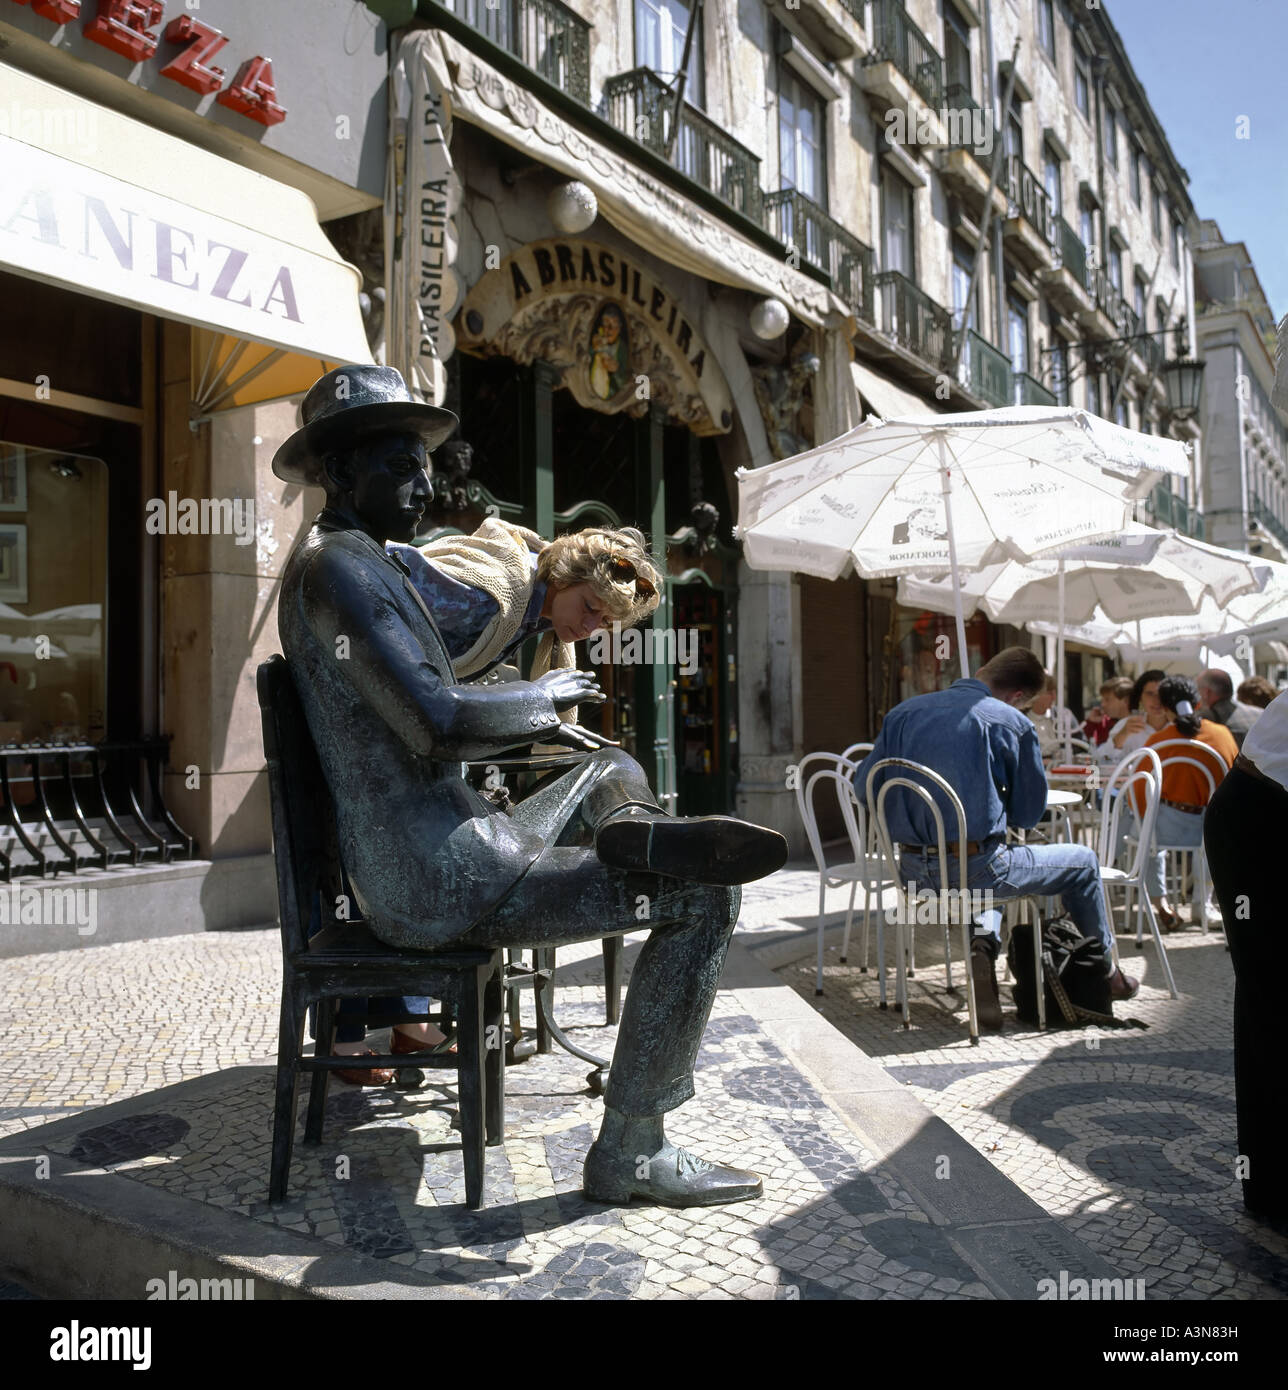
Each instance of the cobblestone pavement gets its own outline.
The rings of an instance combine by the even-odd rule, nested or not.
[[[815,932],[803,933],[798,957],[776,969],[813,1007],[976,1147],[1049,1213],[1126,1277],[1145,1279],[1148,1298],[1282,1298],[1288,1295],[1288,1242],[1244,1215],[1237,1181],[1231,1032],[1233,975],[1222,935],[1192,929],[1165,938],[1181,999],[1169,998],[1151,943],[1138,953],[1133,940],[1119,937],[1123,968],[1143,981],[1138,997],[1115,1013],[1148,1023],[1148,1031],[1095,1029],[1039,1031],[1018,1021],[1003,983],[1004,1030],[969,1046],[964,999],[945,995],[942,942],[935,927],[918,931],[916,977],[911,986],[911,1030],[904,1032],[897,1012],[879,1010],[876,973],[861,974],[858,930],[853,935],[848,964],[841,964],[839,932],[825,953],[825,995],[815,999]],[[817,875],[793,872],[779,876],[777,901],[757,919],[759,932],[814,925],[817,908]],[[839,891],[829,894],[829,907],[845,903]],[[842,923],[844,912],[828,912],[828,923]],[[794,948],[782,941],[777,955]]]
[[[580,1192],[580,1165],[602,1105],[586,1091],[587,1065],[559,1051],[507,1069],[506,1145],[487,1151],[487,1204],[481,1212],[465,1212],[453,1093],[434,1072],[421,1092],[333,1086],[323,1145],[296,1145],[289,1200],[277,1209],[266,1204],[272,1073],[268,1066],[186,1093],[173,1088],[156,1110],[88,1124],[47,1143],[48,1150],[76,1162],[310,1236],[449,1282],[468,1283],[501,1298],[990,1298],[989,1291],[929,1217],[872,1156],[732,994],[718,997],[700,1057],[696,1099],[670,1117],[671,1136],[713,1160],[738,1161],[765,1176],[766,1197],[736,1206],[680,1212],[651,1207],[607,1208],[587,1202]],[[277,933],[256,931],[167,938],[7,961],[0,1127],[11,1132],[272,1055],[277,1004]],[[576,951],[562,952],[557,1016],[590,1051],[611,1050],[594,945],[578,964]]]

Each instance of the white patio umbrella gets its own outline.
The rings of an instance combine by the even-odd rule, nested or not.
[[[1065,698],[1065,634],[1068,624],[1091,623],[1098,613],[1117,625],[1147,618],[1176,618],[1197,613],[1205,597],[1224,607],[1236,596],[1261,591],[1272,578],[1273,563],[1201,542],[1175,532],[1132,523],[1119,537],[1066,548],[1055,559],[1021,564],[1014,562],[960,577],[963,602],[972,601],[994,621],[1022,625],[1035,622],[1054,623],[1057,646],[1056,679],[1061,698]],[[950,581],[910,577],[900,580],[899,602],[948,611]],[[1069,731],[1066,726],[1065,745],[1068,756]]]
[[[951,573],[955,584],[961,573],[1008,560],[1026,561],[1046,556],[1071,544],[1120,534],[1130,522],[1131,500],[1147,495],[1162,475],[1187,473],[1185,447],[1178,442],[1123,429],[1078,409],[1024,406],[885,422],[875,417],[825,445],[764,468],[739,471],[739,528],[748,565],[759,570],[785,569],[835,579],[852,568],[865,579],[915,572]],[[968,674],[963,607],[954,600],[961,671]]]

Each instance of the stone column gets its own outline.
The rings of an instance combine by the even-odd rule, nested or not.
[[[172,741],[165,790],[167,802],[181,825],[196,837],[201,858],[213,861],[201,894],[204,925],[213,928],[271,922],[277,914],[266,775],[255,681],[258,664],[279,649],[276,610],[280,573],[291,548],[325,501],[320,492],[282,483],[271,474],[271,456],[297,423],[294,401],[224,412],[189,432],[186,355],[167,351],[166,420],[161,487],[181,498],[229,500],[253,504],[253,529],[243,527],[242,534],[165,535],[162,558],[162,722]]]

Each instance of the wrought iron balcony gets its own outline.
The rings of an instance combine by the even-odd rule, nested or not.
[[[1200,540],[1204,539],[1204,518],[1197,508],[1191,506],[1180,496],[1172,492],[1166,483],[1157,486],[1150,495],[1150,507],[1156,521]]]
[[[937,371],[945,368],[951,353],[952,317],[948,311],[928,296],[912,281],[898,271],[883,271],[873,279],[877,306],[876,325],[900,346],[918,357]]]
[[[1061,216],[1056,216],[1054,220],[1057,237],[1056,248],[1060,256],[1062,267],[1067,270],[1081,288],[1087,289],[1087,263],[1086,248],[1079,233]]]
[[[992,113],[981,108],[966,87],[958,82],[944,87],[943,107],[946,114],[947,142],[949,149],[967,149],[986,172],[990,170],[992,157]]]
[[[1252,502],[1253,517],[1275,537],[1282,547],[1288,550],[1288,527],[1274,513],[1261,497],[1254,495]]]
[[[847,12],[862,26],[865,18],[865,6],[866,0],[841,0],[841,7]]]
[[[1005,406],[1012,403],[1012,369],[1007,357],[973,329],[967,329],[961,351],[959,376],[968,391],[994,406]]]
[[[758,223],[762,221],[762,196],[759,157],[731,137],[702,112],[685,101],[679,116],[679,130],[669,159],[675,168],[719,197],[727,205]],[[639,68],[608,78],[604,85],[604,114],[609,122],[657,154],[665,157],[675,110],[675,94],[663,79],[648,68]]]
[[[1032,227],[1046,243],[1054,248],[1059,244],[1051,207],[1050,196],[1041,178],[1016,155],[1010,155],[1006,161],[1006,193],[1014,211],[1010,215],[1020,217]]]
[[[1013,399],[1010,403],[1018,405],[1046,405],[1055,406],[1057,402],[1056,396],[1038,380],[1024,372],[1013,372]]]
[[[436,0],[442,6],[519,59],[534,72],[582,103],[590,104],[590,24],[557,0]]]
[[[765,227],[774,237],[785,245],[795,247],[803,258],[830,275],[833,288],[850,306],[856,316],[870,323],[873,319],[873,252],[813,201],[797,190],[785,189],[764,194]]]
[[[873,0],[873,41],[871,49],[863,58],[863,66],[889,61],[904,76],[923,99],[937,110],[940,105],[943,89],[943,58],[912,20],[898,0]]]

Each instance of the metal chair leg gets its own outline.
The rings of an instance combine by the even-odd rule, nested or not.
[[[459,1111],[462,1139],[466,1208],[473,1210],[481,1205],[483,1184],[485,1127],[484,1114],[486,1041],[485,1036],[485,994],[491,967],[481,966],[462,973],[458,1011],[458,1071]]]
[[[289,984],[284,984],[280,1014],[278,1064],[276,1073],[274,1119],[269,1188],[269,1202],[275,1204],[285,1200],[289,1177],[297,1109],[299,1071],[298,1062],[302,1048],[307,1006],[297,1001]]]
[[[847,962],[854,910],[855,898],[857,893],[858,879],[851,882],[851,891],[845,924],[840,960],[843,964]]]
[[[534,970],[550,972],[543,978],[540,974],[534,982],[534,997],[537,1013],[537,1052],[544,1055],[552,1052],[552,1039],[546,1020],[553,1016],[554,1000],[554,976],[556,951],[552,948],[533,947]],[[544,999],[545,1007],[541,1007]]]
[[[815,996],[823,996],[824,949],[825,885],[820,881],[818,917],[817,922],[817,958]]]
[[[1143,909],[1148,913],[1151,930],[1163,969],[1171,998],[1176,999],[1180,997],[1176,987],[1170,963],[1152,905],[1147,893],[1142,891],[1140,895]]]
[[[325,1067],[311,1073],[304,1137],[304,1143],[315,1145],[321,1142],[327,1096],[331,1071]],[[337,1019],[337,1003],[333,998],[317,1001],[317,1026],[314,1051],[315,1058],[329,1057],[333,1054]]]
[[[484,1113],[486,1146],[502,1145],[504,1138],[505,1086],[505,997],[507,992],[503,983],[503,969],[499,964],[488,977],[484,992]]]

